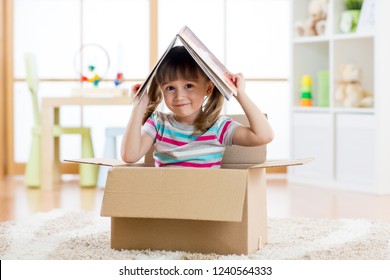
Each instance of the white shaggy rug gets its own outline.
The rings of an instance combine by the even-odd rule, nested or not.
[[[266,259],[271,260],[344,259],[353,259],[390,260],[390,223],[368,220],[362,220],[342,219],[338,220],[301,218],[283,219],[270,218],[268,223],[269,229],[269,241],[267,245],[256,253],[249,255],[232,255],[224,256],[212,254],[205,255],[182,252],[122,250],[118,251],[110,249],[110,219],[101,217],[95,212],[72,212],[58,209],[45,213],[39,213],[27,218],[11,222],[0,223],[0,259],[4,260],[9,259],[38,259],[128,259],[147,260],[170,259],[168,260],[183,259],[199,260],[206,259]]]

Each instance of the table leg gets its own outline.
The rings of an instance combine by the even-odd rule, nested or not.
[[[53,123],[53,114],[51,106],[45,106],[44,101],[42,106],[41,121],[41,130],[42,128],[41,135],[41,186],[42,190],[50,190],[54,189],[53,167],[54,159],[54,138],[52,137]]]
[[[53,141],[54,141],[54,152],[53,171],[53,179],[54,183],[60,183],[61,179],[61,169],[60,150],[60,137],[55,137]],[[59,117],[60,110],[58,107],[54,108],[54,122],[55,126],[60,124]]]

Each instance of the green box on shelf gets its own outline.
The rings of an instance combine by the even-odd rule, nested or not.
[[[321,107],[329,107],[329,71],[327,70],[325,71],[319,71],[317,75],[318,80],[317,97],[318,104],[317,105]]]

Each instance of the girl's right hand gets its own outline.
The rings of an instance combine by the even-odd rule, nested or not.
[[[132,94],[135,95],[141,86],[141,84],[137,83],[139,84],[134,84],[131,89]]]
[[[147,93],[144,94],[141,101],[139,101],[140,96],[138,96],[136,95],[138,91],[141,86],[142,85],[138,83],[138,84],[133,85],[131,89],[131,102],[135,104],[136,106],[140,106],[144,108],[146,108],[148,104],[149,99]]]

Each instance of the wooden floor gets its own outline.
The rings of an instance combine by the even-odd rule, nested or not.
[[[329,218],[364,218],[390,221],[390,195],[380,196],[353,192],[339,191],[310,186],[288,184],[282,176],[276,175],[268,175],[267,189],[268,217],[306,217]],[[100,212],[103,190],[95,188],[80,188],[78,184],[78,176],[63,175],[63,180],[58,189],[54,191],[43,191],[33,188],[29,188],[24,185],[22,176],[8,177],[0,183],[0,221],[13,220],[31,215],[37,212],[48,211],[55,208],[62,208],[72,210],[89,210]]]

